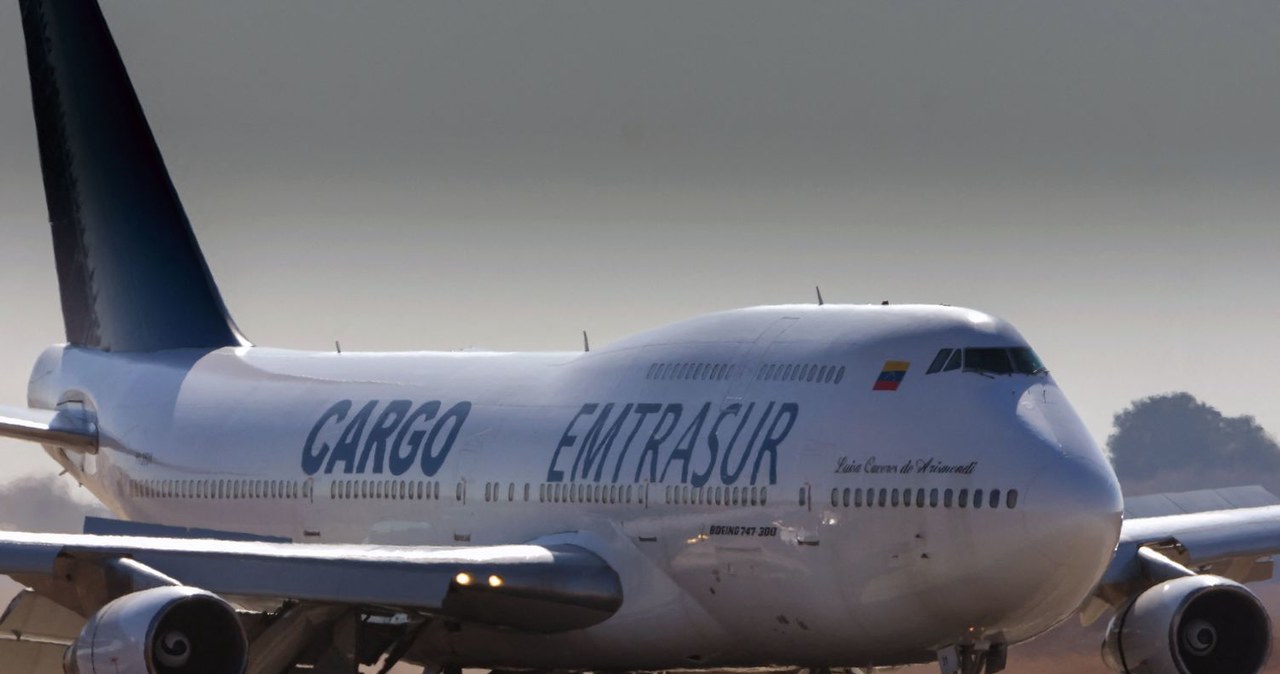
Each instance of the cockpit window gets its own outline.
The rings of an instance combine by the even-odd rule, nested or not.
[[[1020,373],[1025,374],[1040,374],[1048,371],[1033,350],[1027,347],[1017,347],[1010,350],[1015,370]]]
[[[938,353],[925,374],[932,374],[941,371],[954,350],[950,348],[943,348]]]
[[[975,371],[980,373],[1001,374],[1010,374],[1014,371],[1007,349],[1001,348],[965,348],[964,353],[964,370],[969,371]]]
[[[1009,375],[1013,374],[1038,375],[1049,372],[1034,351],[1028,347],[970,347],[968,348],[942,348],[936,355],[926,372],[928,374],[958,370],[963,367],[964,371],[988,375]]]

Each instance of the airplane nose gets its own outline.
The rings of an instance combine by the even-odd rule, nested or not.
[[[1019,557],[1020,571],[1034,589],[1026,592],[1021,605],[1029,619],[1044,628],[1068,617],[1093,590],[1109,564],[1120,534],[1122,503],[1118,482],[1105,459],[1091,460],[1054,451],[1030,483],[1023,501],[1024,553]]]
[[[1040,611],[1045,615],[1065,617],[1075,610],[1096,586],[1110,562],[1120,535],[1123,505],[1119,484],[1105,460],[1093,461],[1071,456],[1058,456],[1048,462],[1032,482],[1026,497],[1027,508],[1023,520],[1028,543],[1039,554],[1040,562],[1033,564],[1042,578]]]
[[[1123,510],[1123,499],[1119,483],[1107,459],[1055,386],[1032,392],[1021,404],[1019,413],[1027,427],[1038,437],[1044,456],[1025,496],[1025,532],[1028,540],[1040,554],[1054,579],[1056,603],[1069,612],[1093,589],[1109,562],[1119,537]]]
[[[1061,560],[1065,549],[1086,559],[1102,560],[1104,566],[1119,539],[1123,501],[1119,485],[1109,465],[1104,460],[1089,460],[1078,456],[1057,455],[1044,464],[1031,484],[1025,499],[1028,517],[1027,525],[1035,537],[1053,541],[1052,555]]]

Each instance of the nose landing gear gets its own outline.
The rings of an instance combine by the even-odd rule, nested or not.
[[[955,644],[942,649],[937,652],[939,666],[942,674],[996,674],[1004,670],[1007,662],[1007,644],[999,642],[972,644]]]

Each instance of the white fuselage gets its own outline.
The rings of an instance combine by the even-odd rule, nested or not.
[[[948,643],[1027,640],[1070,615],[1097,582],[1117,541],[1122,507],[1118,486],[1107,463],[1048,373],[995,375],[962,370],[925,373],[940,348],[1026,346],[1010,325],[983,313],[943,306],[769,306],[715,314],[644,333],[586,353],[306,353],[260,348],[125,354],[53,346],[37,362],[29,390],[33,408],[79,400],[97,413],[102,450],[95,456],[54,454],[119,515],[134,520],[320,541],[424,545],[478,545],[564,539],[591,549],[615,567],[623,583],[625,602],[614,618],[587,630],[552,636],[475,628],[424,634],[412,656],[423,660],[445,653],[466,664],[561,668],[646,669],[784,664],[858,666],[923,660]],[[901,384],[872,389],[892,360],[908,363]]]

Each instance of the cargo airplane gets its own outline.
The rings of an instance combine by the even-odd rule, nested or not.
[[[20,0],[42,171],[67,340],[44,350],[33,367],[26,406],[0,409],[0,434],[36,443],[113,512],[117,519],[89,519],[82,534],[0,533],[0,570],[26,586],[0,621],[4,672],[255,674],[355,672],[360,665],[410,663],[434,673],[476,666],[500,671],[809,670],[860,669],[937,661],[945,674],[994,674],[1006,666],[1008,645],[1028,640],[1078,613],[1092,619],[1115,607],[1103,657],[1117,673],[1254,674],[1271,649],[1269,615],[1244,583],[1270,576],[1270,556],[1280,550],[1280,507],[1229,508],[1124,520],[1121,492],[1109,463],[1026,340],[1008,323],[983,312],[943,305],[767,306],[711,314],[642,333],[590,351],[559,353],[316,353],[252,346],[228,316],[95,0]]]

